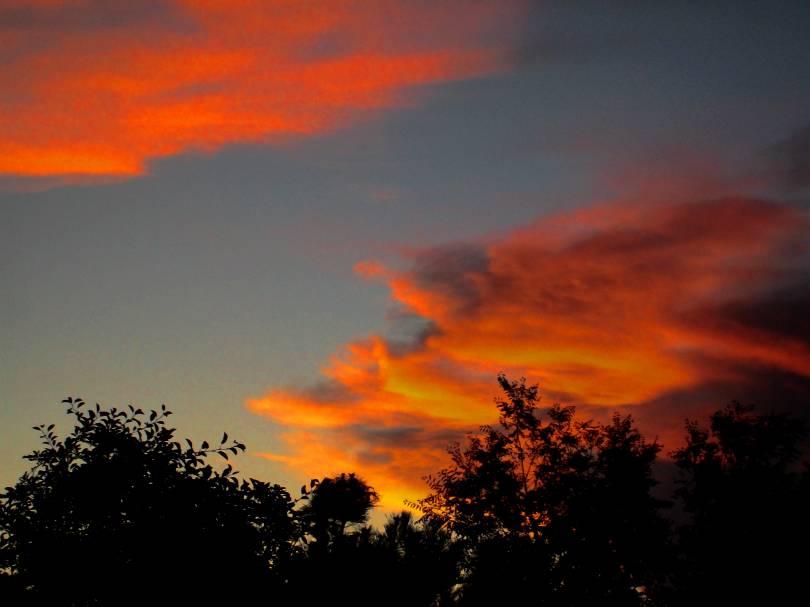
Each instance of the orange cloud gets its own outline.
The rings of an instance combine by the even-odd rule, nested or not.
[[[300,474],[315,476],[347,470],[360,472],[378,486],[388,507],[399,507],[402,496],[419,497],[425,490],[420,478],[441,468],[446,444],[494,418],[495,374],[502,372],[540,382],[547,400],[571,401],[593,415],[631,408],[646,430],[670,442],[681,434],[682,418],[722,406],[730,398],[778,397],[772,386],[797,383],[810,395],[810,330],[805,311],[810,308],[810,225],[806,214],[781,204],[745,199],[730,199],[688,204],[601,206],[546,218],[491,243],[471,243],[428,249],[412,255],[410,271],[396,272],[369,261],[357,265],[358,274],[387,282],[399,313],[420,319],[421,329],[410,344],[375,336],[349,344],[323,368],[323,381],[305,390],[279,389],[247,402],[249,409],[288,427],[285,455],[275,455]]]
[[[390,0],[332,0],[328,1],[247,0],[237,1],[171,0],[136,2],[117,0],[0,0],[0,86],[5,93],[0,101],[0,174],[34,177],[136,175],[144,172],[149,159],[191,150],[212,150],[234,142],[267,142],[325,131],[345,123],[362,110],[374,110],[407,102],[405,88],[488,73],[500,67],[503,49],[493,33],[513,23],[521,2],[471,3],[455,0],[439,3],[418,3]]]

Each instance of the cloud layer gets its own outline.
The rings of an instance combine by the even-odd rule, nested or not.
[[[473,3],[456,0],[438,3],[385,0],[338,0],[326,2],[271,0],[216,2],[204,0],[111,1],[107,0],[0,0],[0,136],[0,175],[38,177],[69,176],[125,176],[143,173],[149,159],[189,150],[211,150],[235,142],[265,142],[330,130],[350,120],[358,110],[372,110],[406,102],[405,88],[488,73],[502,65],[504,27],[509,29],[519,11],[519,2]]]
[[[495,377],[498,372],[540,383],[546,401],[572,402],[590,415],[603,415],[617,409],[634,412],[644,430],[670,445],[681,436],[682,419],[716,409],[732,398],[757,399],[765,406],[788,406],[810,395],[810,329],[806,315],[810,298],[810,225],[806,214],[792,207],[768,201],[740,198],[665,205],[612,204],[549,217],[491,242],[469,242],[414,252],[408,271],[393,271],[372,262],[358,264],[358,274],[387,282],[397,314],[418,322],[408,343],[377,335],[349,344],[324,367],[321,381],[308,388],[279,388],[248,402],[249,409],[285,426],[286,452],[264,455],[285,463],[300,475],[317,475],[356,470],[376,484],[390,508],[425,492],[421,477],[443,466],[447,442],[494,418]]]

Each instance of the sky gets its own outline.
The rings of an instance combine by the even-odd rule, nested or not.
[[[36,423],[52,423],[69,432],[60,401],[70,395],[106,405],[169,406],[180,436],[212,440],[227,432],[249,446],[236,467],[244,474],[295,488],[312,478],[354,470],[378,489],[388,510],[427,492],[422,478],[447,464],[446,445],[496,418],[497,374],[541,384],[542,404],[571,403],[587,417],[631,412],[645,434],[675,449],[686,417],[699,418],[735,399],[807,416],[810,381],[810,15],[808,2],[475,1],[0,0],[0,483],[10,485],[27,467],[21,456],[37,447]]]

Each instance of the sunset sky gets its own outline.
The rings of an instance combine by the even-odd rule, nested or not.
[[[269,0],[0,0],[0,483],[10,485],[27,467],[21,456],[38,446],[33,425],[53,422],[66,431],[60,400],[71,395],[107,405],[169,406],[180,434],[201,441],[227,432],[249,446],[237,467],[245,474],[296,488],[310,478],[355,470],[380,491],[389,510],[426,492],[422,476],[443,467],[447,444],[493,419],[498,373],[540,384],[544,403],[575,404],[585,416],[631,411],[645,433],[674,448],[686,417],[701,417],[735,399],[808,415],[810,403],[810,2],[725,2],[402,0],[291,1]]]

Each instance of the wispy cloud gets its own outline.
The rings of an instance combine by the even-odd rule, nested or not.
[[[406,88],[488,73],[503,66],[504,37],[495,34],[514,24],[521,2],[471,3],[458,0],[436,3],[383,0],[325,2],[165,0],[157,2],[102,2],[98,0],[0,0],[0,86],[4,92],[0,105],[0,175],[43,177],[89,175],[126,176],[144,173],[150,159],[189,150],[211,150],[236,142],[268,142],[325,131],[347,123],[362,110],[374,110],[408,102]]]
[[[680,435],[682,417],[713,409],[742,392],[746,396],[780,396],[772,388],[793,384],[810,394],[810,336],[805,315],[810,294],[810,226],[807,215],[789,206],[761,200],[735,198],[673,204],[611,204],[548,217],[488,243],[465,243],[414,252],[408,271],[394,271],[372,262],[357,265],[358,274],[387,282],[395,307],[423,321],[408,348],[377,335],[349,344],[323,368],[324,379],[309,389],[279,388],[248,402],[249,409],[287,427],[285,453],[273,455],[301,474],[319,475],[350,468],[367,475],[395,508],[403,495],[418,496],[425,490],[420,477],[440,467],[448,440],[493,419],[494,377],[499,371],[540,382],[547,401],[572,402],[595,416],[617,409],[633,409],[649,431],[666,439]]]

